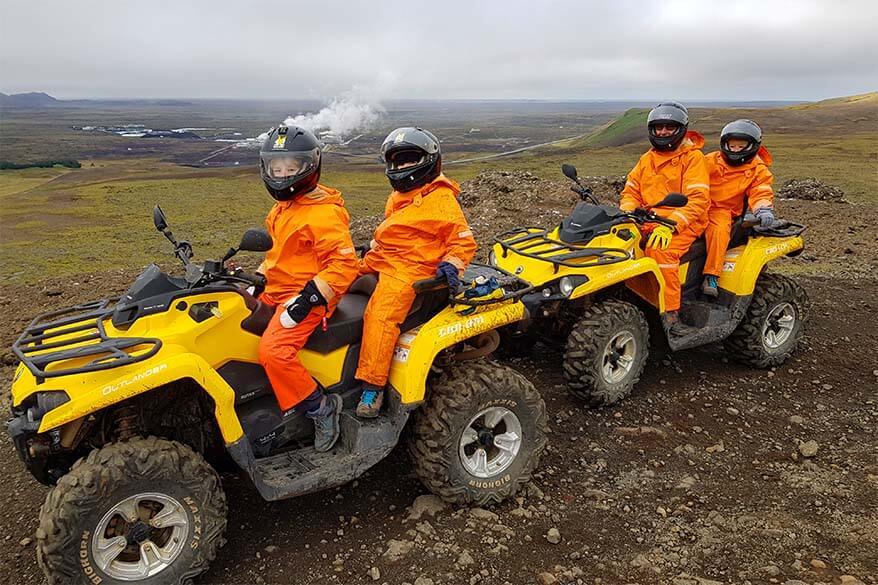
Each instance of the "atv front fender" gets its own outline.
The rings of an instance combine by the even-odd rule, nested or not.
[[[769,262],[780,257],[794,254],[804,248],[804,239],[800,236],[782,238],[758,236],[750,239],[745,246],[741,246],[730,250],[726,254],[722,273],[718,281],[719,287],[739,296],[748,296],[753,294],[757,280],[765,265]]]
[[[588,277],[588,281],[574,289],[570,296],[571,300],[596,293],[619,283],[630,281],[634,282],[642,280],[646,283],[654,283],[660,290],[664,285],[664,280],[655,260],[648,257],[642,257],[637,259],[607,266],[590,268],[581,272]],[[660,312],[664,312],[664,296],[660,294],[655,298],[650,298],[649,301],[657,306]]]
[[[216,422],[226,444],[234,442],[244,434],[234,409],[235,392],[211,366],[199,355],[192,353],[180,353],[169,357],[156,357],[129,367],[103,371],[100,382],[95,384],[94,376],[80,374],[70,377],[70,383],[75,378],[81,378],[72,384],[64,384],[65,389],[71,400],[43,415],[39,430],[42,433],[101,410],[145,392],[182,379],[193,379],[211,397],[215,405]],[[84,388],[85,383],[92,387]],[[74,390],[71,385],[80,387]],[[25,377],[31,373],[24,372]]]
[[[419,403],[424,399],[427,376],[437,354],[447,348],[485,332],[491,331],[503,326],[521,321],[525,318],[526,310],[522,302],[516,301],[485,308],[471,315],[462,316],[449,306],[421,327],[401,334],[394,350],[394,354],[389,374],[389,382],[400,394],[402,403],[410,405]]]

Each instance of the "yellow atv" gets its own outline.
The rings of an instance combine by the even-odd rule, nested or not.
[[[313,423],[298,411],[282,416],[258,356],[258,343],[272,313],[244,288],[264,286],[262,278],[225,265],[238,250],[266,251],[272,243],[265,231],[251,230],[219,261],[191,262],[192,246],[174,238],[160,209],[155,207],[154,224],[171,242],[186,271],[183,277],[172,276],[150,264],[121,298],[101,300],[37,316],[12,346],[20,362],[12,386],[12,416],[7,427],[22,460],[38,481],[54,486],[41,509],[37,541],[38,560],[51,583],[150,584],[188,583],[206,569],[224,541],[227,503],[215,465],[231,458],[265,500],[278,500],[334,487],[358,477],[394,449],[407,422],[411,428],[410,453],[413,467],[428,489],[451,502],[485,504],[506,499],[528,480],[546,444],[546,407],[531,383],[510,368],[486,361],[461,361],[489,354],[500,341],[495,329],[524,318],[518,292],[494,294],[491,299],[464,299],[465,310],[450,306],[448,288],[435,278],[415,284],[420,292],[402,329],[390,372],[386,408],[378,418],[361,421],[352,414],[361,390],[354,378],[360,347],[364,310],[376,282],[361,278],[342,299],[326,328],[316,330],[299,356],[326,391],[344,397],[340,440],[330,452],[320,454],[313,449]],[[507,278],[489,266],[474,266],[463,279]]]
[[[703,238],[697,239],[679,263],[682,292],[681,320],[690,327],[685,335],[670,335],[663,300],[664,281],[656,261],[644,255],[639,225],[651,223],[676,225],[646,208],[627,213],[613,206],[602,205],[592,197],[591,190],[580,183],[575,167],[565,165],[561,168],[582,200],[556,228],[520,227],[496,236],[489,263],[506,273],[517,275],[537,290],[522,297],[531,319],[503,329],[502,334],[506,348],[525,349],[538,338],[566,343],[563,368],[571,394],[593,405],[613,404],[629,394],[641,374],[647,357],[651,322],[654,336],[661,336],[673,352],[722,341],[732,357],[758,368],[779,365],[791,355],[802,335],[809,307],[806,291],[791,278],[765,272],[766,263],[783,256],[795,256],[803,250],[802,225],[781,221],[771,228],[754,227],[740,218],[735,222],[719,285],[719,298],[710,301],[700,291],[707,248]],[[670,194],[653,207],[682,207],[688,202],[684,195]]]

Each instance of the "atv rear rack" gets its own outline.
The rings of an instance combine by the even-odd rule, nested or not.
[[[12,351],[36,378],[38,385],[49,378],[110,369],[127,365],[148,359],[157,353],[161,346],[160,339],[136,337],[108,337],[105,330],[104,321],[112,315],[118,297],[87,303],[38,315],[12,345]],[[72,367],[57,367],[49,370],[49,366],[69,360],[79,360],[93,356],[92,360],[83,365]],[[136,350],[135,354],[128,350]]]
[[[607,265],[629,260],[631,257],[628,251],[618,248],[594,248],[577,246],[548,237],[548,230],[534,227],[519,227],[500,234],[494,237],[494,241],[502,247],[504,259],[509,250],[528,258],[548,262],[554,265],[554,273],[559,272],[559,265],[574,268],[584,268]],[[588,262],[587,258],[595,258]]]

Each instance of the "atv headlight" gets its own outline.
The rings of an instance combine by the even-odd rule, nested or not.
[[[566,297],[569,297],[577,287],[585,283],[588,279],[584,276],[575,275],[573,276],[568,276],[562,277],[559,283],[560,292]]]
[[[48,391],[41,391],[36,394],[36,407],[32,408],[30,413],[34,420],[41,420],[44,415],[58,407],[70,401],[70,399],[66,392],[59,390],[52,390]]]

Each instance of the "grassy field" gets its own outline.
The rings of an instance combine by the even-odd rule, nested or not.
[[[273,202],[264,190],[254,166],[201,169],[177,166],[159,157],[110,156],[83,160],[83,169],[31,169],[0,172],[0,283],[38,281],[48,275],[75,279],[78,275],[111,269],[139,267],[156,260],[170,261],[170,246],[152,227],[151,210],[156,203],[163,206],[176,235],[193,243],[198,258],[217,257],[249,227],[259,225]],[[789,178],[811,176],[842,188],[853,202],[878,202],[878,100],[873,95],[812,105],[758,110],[693,109],[693,126],[707,135],[709,151],[715,149],[721,125],[735,117],[754,117],[766,130],[765,143],[775,156],[774,170],[779,185]],[[511,169],[528,170],[544,178],[561,180],[560,165],[566,161],[575,164],[582,175],[623,175],[631,168],[647,145],[643,135],[644,110],[630,110],[613,122],[604,125],[591,136],[492,160],[449,166],[446,172],[461,183],[483,170]],[[342,190],[353,218],[380,213],[389,189],[380,164],[371,156],[356,158],[329,155],[325,161],[323,182]],[[448,159],[484,154],[484,149],[459,147]],[[543,133],[549,132],[546,116],[539,118]],[[491,139],[512,133],[494,130]],[[596,128],[600,119],[589,121]]]

